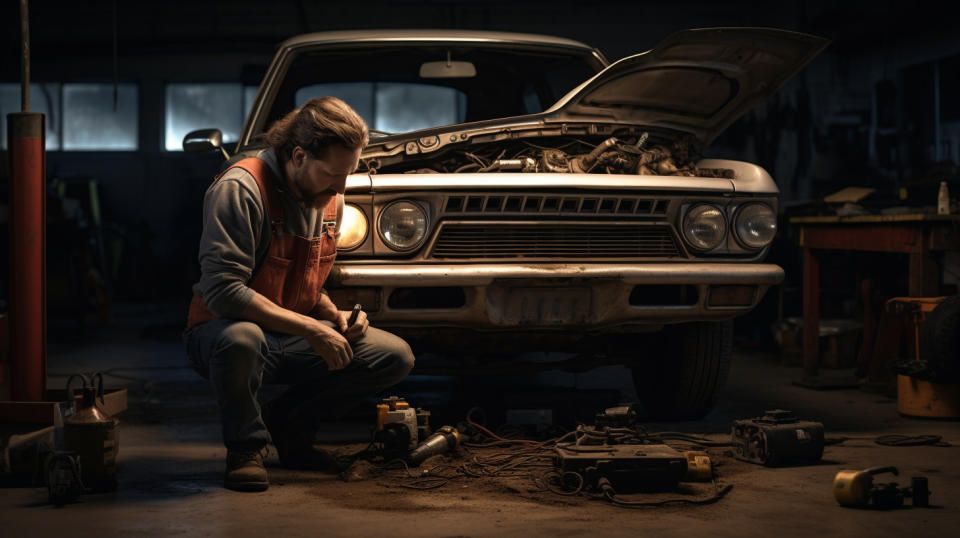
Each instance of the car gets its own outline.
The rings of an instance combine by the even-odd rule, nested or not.
[[[288,39],[279,48],[261,84],[229,164],[264,149],[263,134],[274,121],[312,97],[334,94],[349,103],[368,121],[372,132],[357,173],[348,177],[337,261],[326,286],[340,306],[362,304],[372,323],[406,338],[418,354],[445,356],[447,366],[417,366],[422,373],[509,372],[540,368],[586,369],[600,364],[623,363],[631,369],[638,398],[650,415],[680,419],[700,418],[714,406],[731,365],[732,319],[753,309],[768,289],[785,278],[781,267],[763,262],[776,233],[778,188],[766,170],[749,162],[701,158],[704,149],[732,123],[778,89],[829,44],[821,37],[768,28],[716,28],[679,31],[649,50],[611,63],[597,49],[570,39],[526,34],[459,30],[353,31],[313,33]],[[184,149],[222,150],[220,131],[203,129],[186,135]],[[547,351],[548,361],[520,360],[530,351]]]

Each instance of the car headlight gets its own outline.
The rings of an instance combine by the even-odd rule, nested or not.
[[[360,245],[366,238],[368,231],[368,221],[362,210],[357,206],[350,204],[344,204],[343,213],[340,226],[340,234],[337,240],[337,250],[350,250]]]
[[[757,249],[764,247],[772,241],[776,233],[777,227],[776,215],[770,207],[761,203],[753,203],[742,206],[738,211],[735,220],[735,230],[737,239],[746,247]]]
[[[689,209],[683,221],[683,234],[690,245],[697,250],[710,250],[720,245],[725,238],[726,232],[726,221],[723,211],[715,206],[707,204],[700,204]]]
[[[425,237],[427,228],[427,219],[424,210],[418,205],[412,202],[403,200],[392,203],[382,211],[379,217],[379,230],[381,238],[390,248],[400,251],[410,250],[418,246]]]

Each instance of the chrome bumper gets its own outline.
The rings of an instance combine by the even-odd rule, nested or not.
[[[337,264],[326,283],[335,297],[355,287],[377,291],[377,306],[370,309],[370,319],[380,327],[454,327],[483,330],[529,330],[575,328],[589,331],[626,330],[633,325],[657,325],[690,321],[728,319],[750,311],[770,286],[781,283],[785,273],[778,265],[749,263],[682,263],[595,264],[467,264],[460,265],[408,264]],[[462,307],[443,309],[411,308],[390,308],[387,299],[396,288],[421,288],[426,287],[463,287],[466,302]],[[637,285],[657,286],[686,285],[698,290],[695,304],[630,304],[629,297]],[[711,288],[722,286],[756,286],[751,301],[734,306],[711,305]]]

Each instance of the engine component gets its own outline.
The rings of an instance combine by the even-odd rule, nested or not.
[[[564,152],[560,150],[544,150],[541,157],[541,161],[544,169],[550,172],[559,173],[568,173],[571,171],[570,164],[570,157]]]
[[[596,146],[589,154],[573,159],[570,164],[571,171],[579,173],[589,173],[597,163],[602,154],[617,144],[618,140],[612,136]]]
[[[448,452],[453,450],[459,445],[460,439],[460,432],[451,426],[443,426],[414,449],[406,459],[409,464],[413,466],[417,466],[431,456]]]
[[[913,477],[909,488],[899,488],[897,483],[891,483],[873,484],[873,476],[889,472],[895,475],[900,475],[895,466],[872,468],[860,471],[846,470],[839,471],[834,479],[833,486],[834,496],[838,503],[844,506],[864,508],[891,509],[901,507],[905,497],[910,497],[914,507],[928,507],[930,493],[926,477]]]
[[[554,462],[561,472],[574,472],[583,477],[585,485],[596,487],[600,478],[606,478],[619,493],[642,491],[664,491],[673,489],[687,474],[687,460],[681,453],[664,444],[579,445],[572,443],[558,443],[555,448]]]
[[[822,458],[824,444],[824,431],[821,422],[801,421],[794,416],[792,412],[783,410],[770,410],[762,417],[735,421],[732,430],[733,454],[738,459],[768,466],[787,465],[793,463],[806,463],[818,461]]]
[[[495,161],[488,166],[480,169],[478,172],[511,171],[519,171],[527,173],[537,172],[537,161],[529,157],[525,157],[518,159],[500,159]]]

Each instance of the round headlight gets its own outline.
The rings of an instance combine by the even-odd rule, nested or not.
[[[724,212],[717,207],[706,203],[692,207],[687,213],[683,222],[683,232],[686,239],[691,246],[698,250],[710,250],[720,245],[725,238],[726,232],[726,222]]]
[[[768,206],[760,203],[753,203],[742,206],[738,211],[735,221],[735,229],[737,238],[745,247],[757,249],[764,247],[772,241],[776,233],[777,227],[776,213]]]
[[[350,204],[345,204],[340,226],[340,234],[337,240],[337,250],[349,250],[357,247],[365,240],[368,232],[368,223],[365,215],[357,206]]]
[[[427,221],[426,214],[420,206],[410,201],[399,201],[390,205],[379,215],[379,229],[382,240],[391,248],[400,251],[410,250],[418,246],[425,236],[427,228]]]

